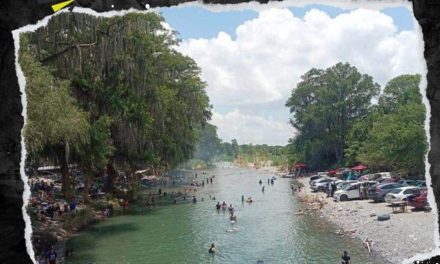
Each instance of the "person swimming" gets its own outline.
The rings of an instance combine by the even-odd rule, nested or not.
[[[221,205],[219,201],[216,205],[216,209],[219,210],[221,209]]]
[[[262,184],[262,180],[260,178],[259,183],[260,184]]]
[[[208,252],[212,254],[215,253],[216,249],[215,250],[215,245],[213,244],[211,244],[211,246],[208,251]]]
[[[265,187],[264,185],[262,188],[262,192],[264,193]]]
[[[228,208],[229,212],[233,212],[234,210],[234,208],[231,203],[230,206]]]

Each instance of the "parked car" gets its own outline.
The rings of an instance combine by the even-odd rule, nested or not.
[[[427,209],[429,206],[429,204],[427,200],[427,190],[422,189],[420,190],[415,192],[407,197],[408,204],[413,207],[417,210],[423,209]]]
[[[395,183],[400,179],[396,178],[385,178],[383,179],[378,179],[377,181],[380,183]]]
[[[349,180],[347,181],[341,181],[336,183],[336,188],[338,189],[336,190],[341,189],[346,186],[352,183],[355,183],[359,181],[353,180]]]
[[[424,180],[419,180],[418,182],[417,180],[417,185],[416,186],[420,188],[427,188],[426,181]]]
[[[379,183],[375,185],[372,185],[368,190],[368,197],[375,202],[379,202],[384,201],[385,195],[394,189],[398,188],[403,187],[403,186],[397,183],[391,182],[393,183]]]
[[[312,175],[309,180],[310,185],[312,182],[312,181],[316,180],[320,178],[322,178],[322,176],[318,175]]]
[[[379,179],[394,178],[394,174],[390,172],[378,172],[380,173],[376,173],[375,172],[374,177],[376,177],[376,179]]]
[[[367,187],[367,191],[371,186],[378,184],[377,183],[376,181],[368,180],[366,181],[361,181],[360,184],[362,184],[366,189]]]
[[[334,181],[333,179],[327,178],[323,178],[313,181],[312,182],[311,187],[312,191],[316,192],[319,191],[324,191],[327,187],[329,183]]]
[[[413,195],[416,191],[420,191],[418,187],[410,186],[404,186],[406,187],[402,187],[394,189],[385,195],[385,201],[388,203],[396,202],[401,201],[406,201],[408,197],[408,196]]]
[[[357,183],[351,183],[347,185],[345,185],[342,189],[338,190],[334,193],[334,200],[339,201],[347,201],[353,199],[359,199],[360,197],[360,195],[359,188],[361,184],[360,182],[355,182]]]
[[[403,179],[400,180],[396,182],[400,184],[403,186],[417,186],[418,183],[417,180]]]

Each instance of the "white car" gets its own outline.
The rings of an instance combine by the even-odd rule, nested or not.
[[[406,187],[402,187],[394,189],[385,195],[385,202],[390,203],[402,201],[406,201],[408,196],[412,195],[415,192],[419,190],[419,188],[414,186],[404,186]]]
[[[346,181],[342,180],[341,181],[337,181],[336,184],[337,190],[341,189],[348,185],[353,183],[357,183],[359,181],[354,180],[350,180]]]
[[[313,181],[312,182],[311,186],[310,186],[312,190],[316,192],[317,191],[321,191],[326,189],[327,187],[328,189],[328,184],[333,181],[332,179],[328,178],[320,178],[320,179]]]
[[[347,201],[353,199],[359,199],[360,197],[360,193],[359,188],[361,184],[360,182],[356,182],[354,183],[350,183],[347,185],[346,185],[339,190],[337,190],[334,194],[334,200],[339,201]]]

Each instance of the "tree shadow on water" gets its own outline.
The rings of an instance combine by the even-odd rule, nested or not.
[[[93,233],[99,233],[96,235],[102,236],[106,236],[119,235],[117,234],[122,233],[138,231],[140,229],[133,223],[118,223],[120,224],[102,225],[98,225],[90,227],[91,228],[87,231]]]

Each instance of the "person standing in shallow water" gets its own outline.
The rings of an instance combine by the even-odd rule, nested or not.
[[[349,255],[348,255],[347,251],[344,251],[342,256],[342,260],[341,264],[351,264],[351,260]]]
[[[210,247],[208,252],[212,254],[214,254],[216,250],[215,247],[215,245],[213,244],[211,244],[211,247]]]

